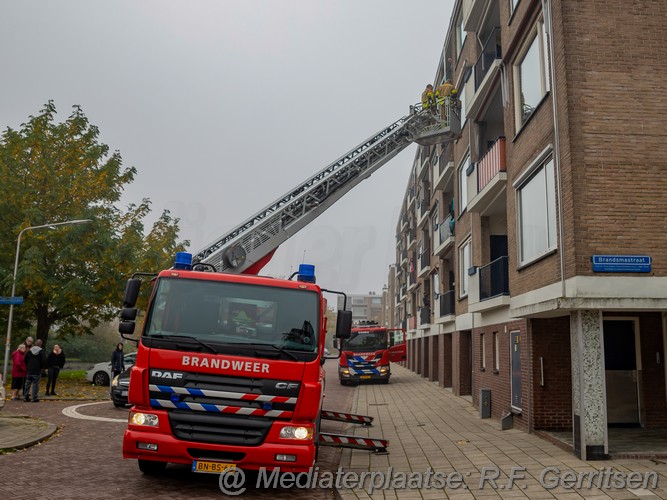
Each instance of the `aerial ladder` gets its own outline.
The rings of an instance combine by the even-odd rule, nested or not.
[[[410,113],[394,122],[369,138],[308,179],[193,255],[193,262],[211,265],[219,272],[242,274],[257,274],[269,261],[280,245],[320,215],[362,181],[368,178],[376,171],[414,142],[424,145],[434,145],[460,133],[460,120],[456,112],[456,107],[446,104],[447,115],[444,119],[432,109],[424,109],[418,104],[410,107]]]
[[[320,215],[362,181],[368,178],[376,171],[414,142],[423,145],[435,145],[460,134],[460,120],[455,106],[450,106],[448,101],[444,118],[432,109],[423,109],[419,104],[410,107],[410,113],[394,122],[369,138],[308,179],[193,255],[193,267],[197,270],[197,264],[211,266],[218,272],[241,274],[258,274],[269,261],[280,245]],[[388,440],[330,433],[319,434],[319,445],[368,450],[377,454],[387,454]],[[322,410],[320,418],[371,427],[373,417],[341,412]]]

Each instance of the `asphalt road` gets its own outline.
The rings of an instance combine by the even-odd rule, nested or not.
[[[122,459],[122,437],[128,410],[114,408],[111,402],[99,402],[72,409],[83,402],[41,400],[40,404],[8,401],[2,413],[28,415],[44,419],[59,426],[59,431],[47,441],[27,449],[0,456],[0,498],[23,499],[56,499],[189,498],[222,498],[217,475],[192,473],[187,466],[170,465],[165,475],[158,477],[143,476],[135,461]],[[335,360],[328,360],[325,365],[327,372],[327,383],[325,409],[348,411],[355,388],[340,386],[337,380]],[[289,498],[294,499],[333,498],[332,490],[266,489],[254,489],[250,479],[247,490],[240,498]],[[341,450],[325,447],[320,450],[317,466],[323,471],[337,469]],[[322,421],[323,431],[340,432],[344,430],[344,424]],[[94,418],[83,419],[71,417],[76,414]]]

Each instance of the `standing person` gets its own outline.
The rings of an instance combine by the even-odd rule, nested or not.
[[[12,391],[12,400],[19,400],[23,391],[26,375],[26,367],[25,360],[26,348],[25,344],[20,344],[16,350],[12,354],[12,383],[11,387]]]
[[[33,337],[29,336],[25,339],[24,344],[26,348],[26,354],[33,346],[34,341]]]
[[[46,367],[46,356],[42,347],[42,342],[39,338],[33,347],[27,352],[25,357],[26,371],[26,380],[24,388],[24,401],[29,403],[31,392],[32,394],[32,402],[39,402],[38,392],[41,375],[42,370]]]
[[[446,123],[447,115],[447,111],[446,106],[452,104],[447,102],[448,98],[453,97],[456,92],[451,79],[448,79],[441,85],[436,89],[435,95],[437,104],[440,108],[440,113],[442,121]]]
[[[112,380],[123,371],[125,370],[124,361],[123,344],[118,342],[117,346],[112,355],[111,365],[112,371]]]
[[[422,102],[422,106],[424,110],[429,109],[434,109],[435,105],[435,96],[432,84],[428,84],[425,89],[422,93],[421,98]]]
[[[55,344],[51,353],[50,352],[47,359],[48,377],[46,388],[46,395],[49,396],[49,395],[53,396],[57,395],[55,391],[56,382],[60,371],[64,366],[65,362],[65,355],[61,348],[58,344]]]

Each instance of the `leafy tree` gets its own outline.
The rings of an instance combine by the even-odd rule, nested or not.
[[[14,330],[24,338],[36,324],[36,336],[46,344],[50,330],[57,328],[60,336],[92,331],[99,323],[117,315],[126,280],[133,272],[158,270],[169,266],[174,254],[190,242],[178,242],[179,222],[165,209],[147,233],[143,222],[150,213],[150,200],[145,199],[122,210],[116,207],[125,186],[133,181],[137,169],[123,167],[120,153],[99,142],[99,129],[89,122],[79,106],[74,106],[72,114],[63,122],[55,123],[56,108],[50,100],[37,116],[33,116],[17,130],[7,128],[0,138],[0,288],[7,296],[11,288],[16,243],[19,232],[26,227],[76,219],[91,219],[93,223],[27,231],[22,236],[15,294],[24,297],[24,304],[14,308]],[[1,307],[0,315],[7,316],[7,307]]]

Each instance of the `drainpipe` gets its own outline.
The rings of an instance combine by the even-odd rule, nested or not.
[[[556,184],[558,204],[558,210],[557,210],[559,230],[559,247],[561,284],[561,297],[564,298],[567,296],[564,272],[564,243],[563,210],[562,181],[560,162],[560,141],[556,83],[555,60],[553,41],[552,4],[551,0],[542,0],[542,6],[549,39],[549,46],[550,72],[552,91],[552,103],[554,134],[554,166],[556,174]]]

